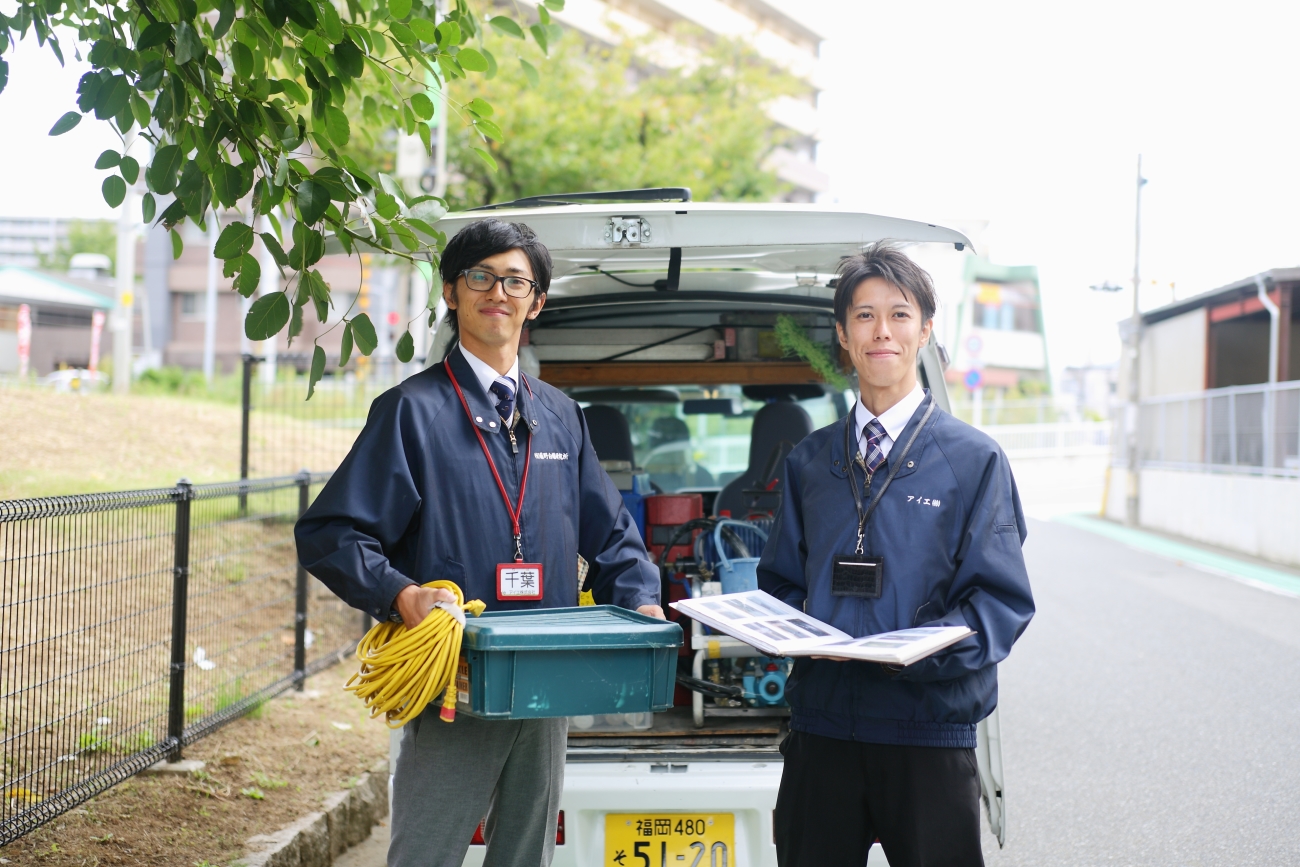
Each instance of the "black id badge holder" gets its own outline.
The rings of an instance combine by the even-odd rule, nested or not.
[[[831,590],[832,596],[853,597],[875,599],[880,598],[883,587],[883,559],[858,553],[837,555],[833,559]]]
[[[870,513],[870,509],[864,516],[859,507],[860,522],[858,528],[856,549],[854,553],[837,555],[833,558],[831,582],[831,592],[833,596],[877,599],[881,597],[883,586],[883,558],[866,555],[864,551],[864,533],[865,519]],[[868,473],[868,485],[871,477]]]
[[[833,596],[878,599],[882,596],[884,576],[883,558],[864,554],[864,530],[870,516],[875,510],[922,429],[932,413],[934,405],[931,401],[919,424],[895,461],[879,492],[864,511],[862,498],[858,491],[851,461],[849,465],[848,477],[859,518],[856,549],[853,553],[834,556],[832,565],[831,592]],[[845,456],[850,452],[849,425],[846,421],[845,436]],[[868,472],[866,486],[870,485],[871,476]]]

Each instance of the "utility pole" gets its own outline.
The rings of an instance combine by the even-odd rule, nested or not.
[[[111,322],[113,337],[113,361],[112,382],[114,394],[129,394],[132,375],[133,354],[136,223],[134,215],[135,199],[133,185],[128,185],[118,218],[116,253],[116,304]],[[125,137],[123,152],[128,152],[136,137],[134,130]]]
[[[208,214],[208,245],[207,278],[205,298],[204,333],[204,343],[202,361],[203,375],[207,384],[211,386],[215,371],[215,348],[217,324],[217,305],[218,261],[214,253],[220,230],[219,220],[214,206]]]
[[[1128,331],[1130,345],[1129,418],[1127,445],[1127,470],[1126,523],[1131,526],[1137,526],[1139,522],[1140,489],[1140,350],[1142,333],[1139,302],[1140,290],[1141,212],[1142,188],[1148,182],[1142,175],[1142,159],[1139,153],[1137,164],[1136,187],[1134,266],[1133,273],[1133,309]]]

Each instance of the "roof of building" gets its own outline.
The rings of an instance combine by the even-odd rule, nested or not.
[[[19,266],[0,266],[0,303],[15,304],[25,303],[39,307],[61,307],[109,309],[115,304],[111,298],[84,287],[85,281],[79,281]]]
[[[1300,282],[1300,267],[1272,269],[1240,279],[1224,286],[1183,299],[1143,313],[1142,318],[1143,323],[1148,325],[1157,323],[1209,305],[1216,301],[1228,299],[1245,291],[1252,295],[1256,293],[1256,276],[1261,277],[1272,284]]]
[[[825,35],[800,18],[793,8],[795,4],[782,2],[778,0],[732,0],[733,4],[748,11],[749,15],[765,25],[782,31],[794,41],[799,41],[812,46],[815,51],[819,43],[825,39]]]
[[[1027,281],[1037,285],[1039,277],[1037,267],[1032,265],[1016,266],[1010,266],[993,263],[980,255],[967,257],[964,261],[965,279],[969,281],[977,281],[984,280],[1003,283]]]

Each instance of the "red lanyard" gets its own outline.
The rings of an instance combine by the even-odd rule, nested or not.
[[[527,451],[517,507],[512,504],[482,433],[477,424],[448,361],[444,361],[444,367],[459,398],[466,415],[477,437],[499,489],[501,496],[512,522],[515,546],[515,562],[523,562],[521,535],[521,525],[522,507],[526,490],[532,454],[531,450]]]

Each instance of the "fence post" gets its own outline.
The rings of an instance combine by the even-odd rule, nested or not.
[[[308,575],[300,559],[297,566],[295,596],[295,629],[294,674],[295,690],[300,691],[305,689],[305,665]],[[311,473],[304,469],[298,475],[299,506],[298,515],[300,519],[308,508]]]
[[[1271,475],[1274,463],[1274,399],[1277,391],[1273,388],[1269,387],[1264,390],[1263,395],[1262,417],[1261,421],[1263,433],[1262,442],[1262,475]]]
[[[1238,445],[1236,412],[1235,399],[1235,392],[1229,392],[1228,397],[1229,441],[1229,464],[1233,466],[1237,465],[1237,449]]]
[[[251,354],[245,353],[242,357],[241,423],[240,462],[240,480],[243,481],[249,478],[249,455],[251,392],[252,371],[255,360]],[[239,506],[241,514],[247,513],[247,493],[241,488],[239,496]]]
[[[180,479],[176,487],[176,514],[174,547],[171,652],[168,716],[168,738],[174,743],[167,759],[173,763],[182,759],[182,739],[185,722],[185,685],[187,605],[190,549],[191,507],[194,489],[188,479]]]

